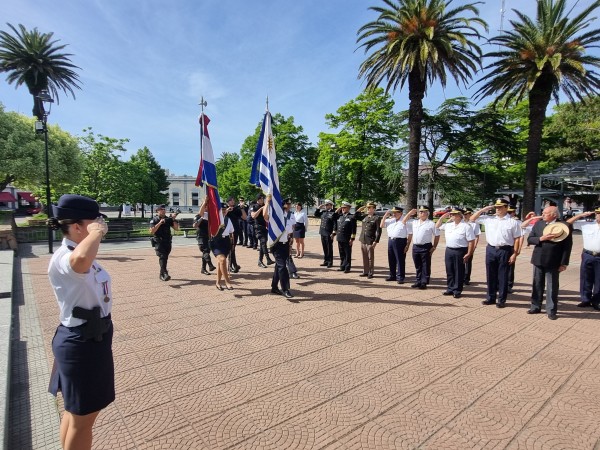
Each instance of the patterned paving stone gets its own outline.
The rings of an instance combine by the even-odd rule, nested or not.
[[[238,256],[243,271],[233,277],[236,290],[219,292],[214,289],[214,276],[199,276],[199,253],[194,240],[177,240],[169,265],[173,280],[165,284],[157,279],[158,264],[152,250],[133,241],[125,245],[103,244],[100,258],[113,277],[116,301],[114,309],[117,400],[101,413],[94,430],[94,449],[361,449],[598,448],[600,437],[597,425],[600,391],[600,332],[597,325],[600,315],[574,307],[578,301],[578,258],[573,257],[571,267],[561,275],[561,303],[558,322],[524,314],[529,305],[531,267],[526,253],[517,262],[517,293],[511,296],[505,309],[481,306],[484,295],[483,246],[476,251],[473,281],[460,300],[441,296],[444,286],[443,252],[435,252],[432,285],[425,291],[411,289],[412,263],[408,257],[408,285],[385,283],[385,244],[376,248],[377,277],[370,281],[358,277],[359,268],[348,275],[319,267],[320,240],[307,237],[307,257],[296,261],[302,278],[291,285],[299,304],[269,293],[272,269],[258,269],[254,250],[240,249]],[[49,257],[42,251],[22,260],[24,300],[19,332],[22,350],[13,356],[15,372],[23,375],[14,387],[29,403],[18,402],[14,396],[13,448],[57,449],[58,417],[63,405],[44,392],[52,362],[50,344],[56,325],[56,305],[45,274]],[[574,255],[581,250],[581,237],[576,235]]]

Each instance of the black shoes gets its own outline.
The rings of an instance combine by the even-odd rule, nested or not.
[[[551,320],[557,320],[557,315],[553,313],[552,313],[548,315],[548,319]]]
[[[168,272],[164,272],[160,274],[160,279],[163,281],[169,281],[171,278]]]
[[[527,312],[527,314],[539,314],[541,311],[538,309],[534,308],[530,308]]]
[[[424,290],[427,289],[427,285],[425,284],[420,284],[419,287],[420,290]]]
[[[491,300],[485,300],[480,303],[483,305],[492,305],[496,303],[495,301]]]
[[[293,296],[289,290],[285,290],[284,289],[283,294],[287,299],[293,298]]]
[[[371,279],[375,276],[371,273],[369,273],[367,276],[368,279]]]
[[[290,291],[289,290],[285,290],[283,291],[277,288],[272,288],[271,291],[272,294],[281,295],[285,297],[286,299],[290,299],[294,297]]]
[[[460,292],[458,293],[454,293],[453,296],[455,299],[461,298],[462,294]]]
[[[411,285],[411,288],[420,288],[421,284],[420,286],[420,283],[415,283]]]
[[[445,291],[441,294],[445,296],[449,296],[453,295],[453,292],[451,291]]]
[[[401,280],[397,281],[397,284],[401,285],[405,283],[404,280]]]
[[[212,271],[216,270],[216,267],[215,266],[211,264],[210,266],[209,264],[209,270]]]
[[[209,273],[206,269],[202,269],[201,272],[202,274],[206,275],[210,275],[210,271]]]
[[[576,305],[578,308],[582,308],[591,307],[592,305],[591,303],[587,302],[581,302]]]
[[[352,271],[348,268],[344,270],[344,273],[349,273]]]
[[[358,276],[361,277],[366,277],[369,275],[366,273],[362,273]]]
[[[263,268],[267,268],[267,266],[261,261],[258,262],[258,267]]]
[[[338,271],[344,271],[346,270],[342,267],[341,267],[336,270]]]
[[[390,276],[391,277],[387,277],[385,280],[385,281],[390,282],[395,280],[395,278]]]
[[[333,262],[329,262],[328,264],[327,262],[327,268],[331,268],[333,264],[331,263]]]
[[[267,260],[267,265],[271,265],[275,264],[275,261],[274,261],[270,259]]]
[[[599,311],[600,311],[600,305],[596,304],[594,305],[593,303],[592,307],[594,310]]]
[[[272,294],[281,295],[283,295],[283,293],[280,289],[276,288],[272,288],[271,291]]]
[[[497,302],[496,307],[500,309],[502,308],[505,308],[505,303],[498,303]]]
[[[323,262],[323,263],[319,265],[322,267],[324,267],[328,265],[328,262]]]
[[[296,273],[292,273],[291,276],[291,278],[295,279],[299,279],[300,278],[298,274]]]

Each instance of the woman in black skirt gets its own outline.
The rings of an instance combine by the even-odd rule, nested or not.
[[[65,408],[60,425],[60,437],[63,450],[89,450],[92,446],[92,427],[101,409],[105,408],[115,399],[114,368],[112,349],[113,328],[111,318],[111,311],[113,302],[110,277],[104,268],[95,260],[101,240],[108,230],[96,201],[87,197],[69,194],[61,196],[57,206],[53,206],[53,217],[48,221],[51,228],[61,230],[64,236],[61,247],[54,253],[49,265],[48,273],[59,307],[59,324],[52,342],[52,348],[55,360],[48,391],[55,395],[61,390]]]
[[[227,290],[233,290],[233,289],[227,268],[227,258],[231,250],[234,228],[230,220],[226,214],[228,206],[226,203],[222,203],[222,211],[224,218],[224,225],[219,230],[217,234],[210,241],[210,245],[217,262],[217,273],[216,288],[221,291],[224,289],[220,282],[223,277]]]
[[[308,217],[305,210],[303,210],[303,205],[299,201],[296,205],[294,216],[295,220],[293,237],[296,243],[296,258],[303,258],[304,254],[304,250],[305,244],[304,242],[306,230],[308,226]]]

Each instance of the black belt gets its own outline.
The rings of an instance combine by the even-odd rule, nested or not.
[[[456,248],[451,247],[447,247],[447,249],[452,250],[462,250],[460,251],[468,249],[468,247],[454,247]]]
[[[428,243],[424,244],[414,244],[415,247],[423,248],[425,247],[432,246],[432,244],[431,243]]]
[[[87,340],[93,339],[98,342],[102,341],[104,334],[109,330],[111,323],[111,316],[110,314],[105,317],[100,317],[101,308],[97,306],[90,310],[84,308],[78,307],[73,308],[72,315],[75,318],[86,320],[85,324],[70,328],[77,330],[81,335],[81,336]]]
[[[513,249],[513,246],[511,245],[498,246],[494,246],[490,244],[488,244],[488,246],[496,249],[501,249],[506,250]]]
[[[389,237],[389,240],[395,240],[402,239],[406,239],[408,238],[400,237]]]
[[[596,257],[600,256],[600,252],[596,252],[584,249],[583,252],[592,256]]]

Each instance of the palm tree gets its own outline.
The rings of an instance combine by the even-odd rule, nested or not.
[[[561,89],[572,103],[597,92],[600,87],[600,79],[595,72],[586,70],[586,66],[600,67],[600,58],[585,52],[598,47],[600,42],[600,30],[586,30],[597,18],[590,16],[600,5],[600,0],[595,0],[570,20],[566,11],[566,0],[538,0],[536,21],[514,9],[518,19],[510,22],[513,29],[491,39],[490,43],[504,48],[494,52],[487,53],[484,57],[492,57],[496,60],[485,68],[491,71],[479,81],[485,83],[475,94],[480,98],[490,95],[496,95],[495,104],[499,102],[504,106],[513,101],[519,101],[527,95],[529,102],[529,123],[523,205],[523,212],[534,211],[535,201],[535,192],[543,126],[547,107],[552,96],[558,103],[558,94]]]
[[[34,99],[33,113],[39,120],[43,120],[44,110],[43,102],[37,97],[43,90],[48,90],[52,97],[58,101],[58,90],[69,93],[75,98],[73,88],[80,89],[78,75],[73,69],[79,68],[71,63],[69,57],[73,55],[60,53],[67,45],[56,45],[57,41],[52,39],[54,33],[41,33],[35,28],[30,32],[20,23],[18,31],[12,24],[7,24],[14,33],[14,36],[5,31],[0,31],[0,72],[8,73],[7,80],[10,84],[15,83],[17,87],[25,83]]]
[[[365,76],[368,90],[387,79],[386,92],[403,86],[408,80],[409,100],[409,159],[407,193],[407,203],[410,209],[417,206],[418,183],[418,171],[423,113],[422,103],[428,85],[439,79],[444,88],[446,84],[448,71],[458,83],[466,83],[480,66],[482,50],[470,39],[482,37],[476,28],[480,26],[487,30],[487,23],[478,17],[479,12],[473,3],[450,8],[452,0],[383,0],[386,6],[368,8],[380,14],[376,20],[368,23],[359,29],[357,42],[367,52],[374,50],[361,65],[359,71],[359,78]],[[473,14],[473,18],[461,17],[465,13]]]

